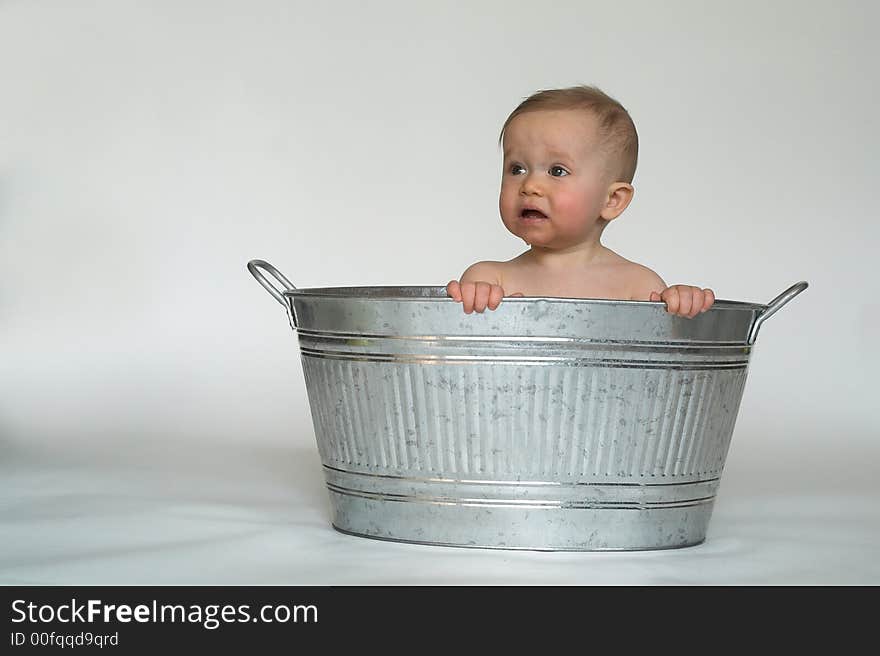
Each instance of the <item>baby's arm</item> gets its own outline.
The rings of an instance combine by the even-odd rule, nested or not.
[[[449,296],[457,302],[462,302],[465,313],[469,314],[474,311],[481,313],[487,308],[496,310],[505,294],[502,285],[500,270],[497,262],[486,261],[472,264],[462,275],[460,281],[453,280],[449,282],[446,289]],[[512,294],[512,296],[522,296],[522,294]]]
[[[687,285],[675,285],[668,287],[658,275],[644,267],[644,276],[640,281],[640,289],[642,290],[634,300],[647,300],[656,302],[661,301],[666,303],[667,312],[680,316],[691,318],[710,309],[715,300],[714,292],[710,289],[702,289],[698,287]],[[647,289],[648,293],[643,292]]]

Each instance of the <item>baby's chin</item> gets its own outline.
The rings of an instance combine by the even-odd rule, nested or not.
[[[538,239],[540,234],[546,231],[550,226],[550,219],[537,219],[525,220],[517,218],[511,221],[503,221],[506,228],[510,233],[519,238],[526,240]]]
[[[553,251],[569,249],[575,247],[584,242],[584,240],[562,238],[558,235],[549,236],[537,234],[531,234],[525,231],[513,232],[515,231],[509,231],[516,237],[520,239],[527,245],[531,247],[536,247]]]
[[[510,222],[503,220],[504,225],[511,234],[518,238],[523,240],[525,244],[553,250],[562,250],[572,248],[589,241],[589,237],[582,231],[573,231],[567,232],[551,224],[549,218],[545,222],[531,222],[527,223],[517,220]]]
[[[512,232],[512,234],[523,241],[526,245],[553,249],[558,248],[553,239],[543,239],[539,236],[530,234]]]

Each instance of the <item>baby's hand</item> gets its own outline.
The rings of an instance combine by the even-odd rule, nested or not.
[[[505,294],[503,288],[499,285],[486,282],[466,282],[460,283],[456,280],[451,280],[446,287],[448,295],[458,302],[462,302],[465,313],[469,314],[475,310],[479,313],[483,313],[487,307],[491,310],[496,310]],[[523,297],[522,293],[514,293],[511,297]]]
[[[674,285],[661,292],[651,291],[649,301],[664,301],[667,307],[667,311],[672,314],[692,318],[698,314],[707,311],[713,304],[715,300],[714,292],[710,289],[704,289],[687,285]]]

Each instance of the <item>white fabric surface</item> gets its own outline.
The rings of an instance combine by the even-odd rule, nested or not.
[[[129,441],[123,450],[108,443],[68,452],[8,449],[0,472],[3,488],[1,518],[3,551],[0,560],[0,583],[9,584],[246,584],[323,585],[452,584],[456,585],[513,584],[583,585],[602,584],[692,585],[713,584],[880,584],[878,488],[869,469],[878,462],[877,452],[835,451],[803,462],[780,453],[769,455],[767,468],[756,467],[754,457],[739,459],[735,436],[705,544],[669,551],[602,553],[524,552],[425,546],[372,540],[345,535],[333,530],[316,448],[301,445],[210,443],[181,440]]]

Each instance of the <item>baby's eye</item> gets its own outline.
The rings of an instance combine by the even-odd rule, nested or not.
[[[551,167],[549,171],[550,175],[556,177],[562,177],[567,175],[570,173],[566,169],[559,165]]]
[[[518,175],[525,171],[524,167],[519,164],[512,164],[509,168],[509,172],[514,175]]]

